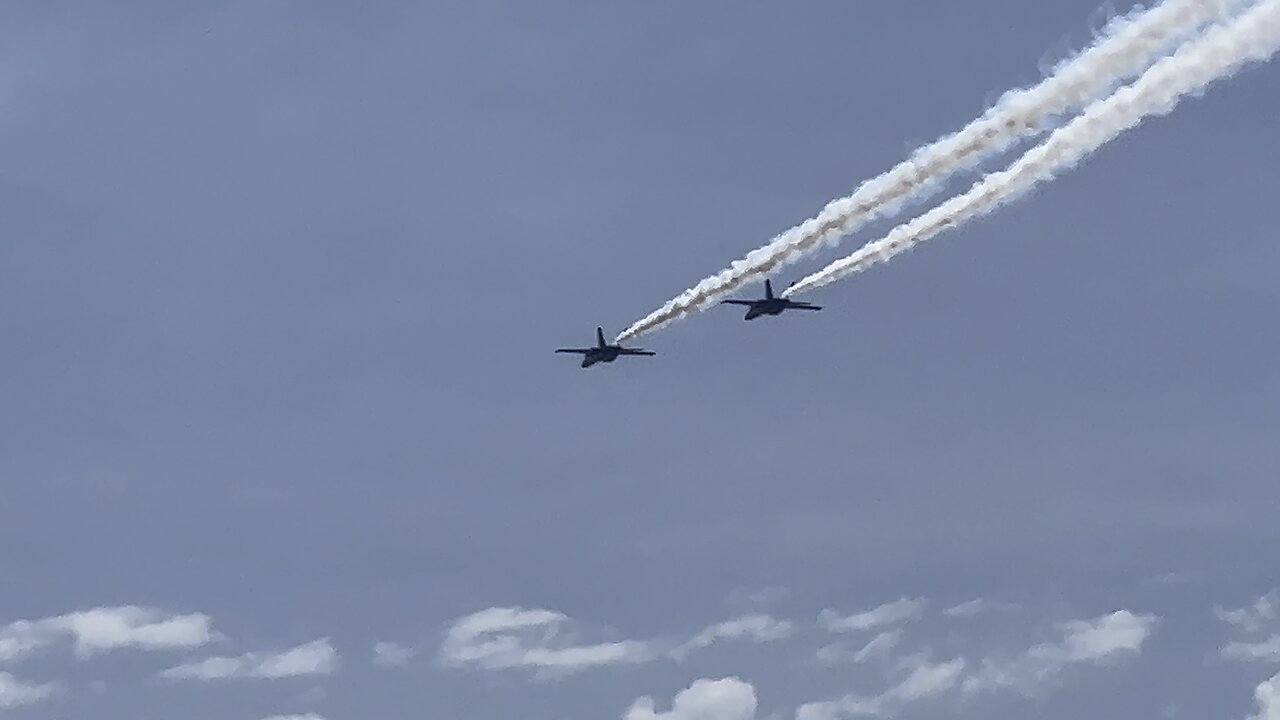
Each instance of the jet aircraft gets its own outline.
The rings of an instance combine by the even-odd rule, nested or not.
[[[596,335],[597,343],[595,347],[587,348],[565,348],[557,349],[555,353],[570,353],[584,355],[580,367],[587,368],[598,363],[608,363],[612,362],[622,355],[645,356],[654,356],[655,352],[640,349],[626,348],[619,345],[612,345],[606,343],[602,329],[598,327]]]
[[[821,310],[821,307],[805,302],[793,301],[788,298],[774,296],[771,281],[765,280],[765,298],[757,300],[724,300],[721,304],[729,304],[747,306],[748,308],[744,319],[749,321],[761,315],[779,315],[784,311],[790,309]]]

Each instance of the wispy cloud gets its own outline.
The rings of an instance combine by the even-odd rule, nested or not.
[[[844,662],[863,663],[875,659],[887,657],[900,642],[902,638],[902,632],[897,629],[879,634],[856,651],[838,643],[825,646],[818,651],[818,661],[824,665],[832,665]]]
[[[723,641],[744,640],[756,643],[774,642],[792,636],[795,623],[761,613],[748,614],[713,624],[685,639],[667,637],[641,640],[633,639],[591,642],[582,642],[580,625],[564,614],[552,610],[515,607],[494,607],[457,619],[447,630],[439,652],[439,663],[449,667],[495,670],[522,668],[533,670],[544,676],[570,673],[598,667],[646,663],[661,659],[682,660],[691,653]]]
[[[965,667],[965,662],[962,658],[935,664],[926,661],[912,668],[909,675],[900,683],[881,696],[882,701],[886,699],[895,701],[908,702],[930,697],[944,692],[954,687]]]
[[[735,677],[717,680],[700,679],[674,696],[669,712],[657,712],[654,700],[648,696],[637,699],[623,716],[623,720],[754,720],[758,702],[752,685]]]
[[[974,617],[983,614],[995,612],[1012,612],[1021,608],[1016,604],[991,601],[983,598],[978,598],[958,604],[943,610],[942,614],[947,617],[956,618]]]
[[[121,606],[98,608],[35,620],[20,620],[0,628],[0,662],[12,661],[66,639],[73,640],[77,657],[86,658],[96,654],[126,648],[152,650],[189,649],[202,646],[220,637],[212,629],[211,617],[200,613],[177,615],[146,607]]]
[[[1264,641],[1256,642],[1234,641],[1230,642],[1221,649],[1220,653],[1223,659],[1241,661],[1280,662],[1280,635],[1276,635]]]
[[[1037,644],[1014,658],[984,660],[980,669],[965,680],[963,688],[967,694],[1005,689],[1032,696],[1043,685],[1054,680],[1068,665],[1107,663],[1138,654],[1158,620],[1155,615],[1136,614],[1128,610],[1120,610],[1113,613],[1086,620],[1076,620],[1060,624],[1061,639],[1057,642]]]
[[[849,694],[837,700],[808,703],[799,707],[796,712],[796,720],[833,720],[862,716],[894,715],[905,705],[939,696],[953,689],[957,684],[965,668],[965,660],[958,658],[936,664],[923,656],[912,659],[903,665],[905,676],[895,684],[880,694],[869,697],[856,694]]]
[[[0,662],[8,662],[21,657],[52,643],[56,636],[42,626],[43,621],[32,622],[28,621],[18,621],[0,629]]]
[[[1277,593],[1273,591],[1258,598],[1251,604],[1242,608],[1232,609],[1214,608],[1214,613],[1217,618],[1243,632],[1252,633],[1258,632],[1276,621],[1280,604],[1277,599]]]
[[[917,619],[921,617],[927,605],[927,601],[921,598],[910,599],[904,597],[892,602],[886,603],[875,608],[844,616],[831,609],[823,610],[819,616],[819,623],[828,630],[835,632],[844,632],[869,629]]]
[[[1157,617],[1121,610],[1097,618],[1060,623],[1057,627],[1060,637],[1057,641],[1040,643],[1001,659],[985,658],[975,667],[964,656],[935,662],[928,650],[910,655],[889,665],[888,688],[877,694],[853,693],[836,700],[808,703],[797,709],[796,720],[835,720],[864,716],[891,716],[899,714],[904,706],[960,691],[959,697],[980,692],[1013,691],[1030,695],[1045,683],[1055,679],[1067,667],[1074,664],[1105,664],[1138,653],[1157,622]],[[874,656],[886,656],[898,645],[901,635],[896,631],[882,633],[851,657],[856,660]],[[880,617],[903,617],[907,614],[883,612]]]
[[[1089,620],[1070,621],[1061,625],[1064,636],[1060,643],[1038,645],[1029,652],[1031,656],[1067,663],[1080,662],[1095,662],[1106,659],[1118,654],[1138,653],[1157,621],[1156,615],[1136,614],[1128,610],[1120,610]]]
[[[373,648],[373,664],[383,667],[402,667],[407,665],[417,653],[411,648],[392,642],[377,642]]]
[[[0,710],[11,709],[31,705],[46,699],[58,692],[59,686],[53,683],[45,684],[33,684],[22,681],[7,672],[0,672]]]
[[[657,655],[651,642],[630,640],[589,644],[577,643],[573,638],[573,624],[567,616],[553,611],[515,607],[499,608],[494,607],[459,619],[448,629],[438,657],[444,665],[454,667],[474,667],[487,670],[522,668],[556,672],[572,672],[594,667],[647,662]]]
[[[239,679],[277,679],[313,675],[327,675],[335,672],[338,661],[338,654],[328,638],[323,638],[282,652],[266,653],[251,652],[235,657],[211,657],[201,661],[172,667],[162,672],[161,677],[173,680],[196,680],[205,681]]]
[[[876,657],[886,656],[900,643],[902,636],[901,630],[888,631],[878,635],[870,641],[854,654],[853,660],[858,663],[865,662]]]
[[[781,640],[791,636],[794,628],[792,622],[778,619],[766,614],[750,614],[715,624],[706,628],[671,651],[673,657],[680,659],[695,650],[706,648],[721,640],[746,639],[756,643],[763,643]]]
[[[1214,613],[1217,618],[1231,627],[1238,638],[1229,642],[1219,650],[1222,659],[1249,662],[1280,662],[1280,631],[1280,621],[1280,601],[1277,596],[1277,592],[1273,590],[1244,607],[1233,609],[1214,608]],[[1264,631],[1272,633],[1269,638],[1258,639]]]

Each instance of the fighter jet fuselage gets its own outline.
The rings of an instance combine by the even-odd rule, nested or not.
[[[619,347],[590,348],[583,356],[581,367],[586,368],[598,363],[607,363],[615,361],[619,355]]]
[[[740,305],[749,307],[743,319],[749,321],[763,315],[776,316],[789,309],[820,310],[822,307],[803,302],[793,301],[788,298],[775,296],[770,281],[765,280],[765,298],[757,300],[724,300],[721,304],[729,304]]]
[[[619,345],[609,344],[605,342],[602,328],[597,328],[597,346],[586,348],[565,348],[557,349],[556,353],[564,353],[579,354],[583,356],[581,363],[581,368],[587,368],[599,363],[610,363],[614,361],[620,356],[626,355],[645,356],[651,356],[657,354],[651,351],[632,348],[626,348]]]
[[[743,319],[750,320],[763,315],[768,315],[775,316],[780,314],[788,308],[787,301],[779,298],[762,300],[753,302],[749,307]]]

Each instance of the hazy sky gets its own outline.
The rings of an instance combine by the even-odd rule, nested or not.
[[[1280,562],[1280,349],[1275,190],[1280,184],[1280,73],[1256,67],[1113,143],[1080,168],[1009,208],[809,297],[826,310],[743,323],[740,309],[718,308],[642,340],[660,355],[584,370],[552,349],[589,343],[598,324],[612,335],[681,290],[979,113],[1005,89],[1032,82],[1106,19],[1095,0],[751,3],[425,2],[6,2],[0,12],[0,715],[6,720],[257,720],[281,715],[330,720],[795,720],[825,720],[872,712],[903,718],[1240,718],[1260,712],[1254,692],[1280,714],[1280,670]],[[785,285],[831,253],[776,278]],[[845,246],[882,235],[881,222]]]

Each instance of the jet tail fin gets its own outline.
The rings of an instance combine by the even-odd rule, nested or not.
[[[774,294],[770,280],[766,278],[765,283],[765,287],[766,299],[770,300],[774,299]]]
[[[597,332],[596,334],[598,347],[602,348],[606,347],[605,338],[601,327],[597,327]]]

